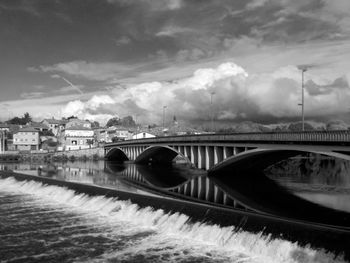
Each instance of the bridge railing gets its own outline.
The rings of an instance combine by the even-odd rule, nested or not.
[[[231,141],[234,142],[254,142],[277,143],[279,142],[302,143],[350,143],[350,130],[340,130],[338,131],[316,131],[294,132],[276,132],[254,133],[238,133],[216,134],[183,135],[179,136],[168,136],[143,139],[131,140],[115,143],[106,144],[105,146],[114,145],[144,144],[161,143],[166,143],[189,142],[193,143],[198,142],[220,142],[224,141],[227,142]]]

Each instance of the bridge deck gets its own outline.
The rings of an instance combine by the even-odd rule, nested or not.
[[[286,132],[250,133],[241,133],[219,134],[184,135],[180,136],[168,136],[144,139],[131,140],[105,144],[105,147],[131,145],[158,144],[163,143],[167,144],[178,143],[207,143],[205,142],[215,143],[230,142],[275,144],[291,144],[314,145],[337,145],[350,146],[350,130],[343,130],[341,131],[317,131],[295,132]]]

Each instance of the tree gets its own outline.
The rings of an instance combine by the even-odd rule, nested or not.
[[[42,130],[44,131],[39,131],[39,135],[42,136],[55,136],[51,130]]]
[[[94,128],[99,128],[100,126],[99,122],[95,121],[94,120],[91,124],[91,127]]]
[[[121,124],[122,126],[129,127],[135,127],[136,125],[135,121],[134,121],[132,116],[127,116],[123,118],[122,117]]]
[[[32,118],[28,112],[26,112],[23,117],[19,118],[21,117],[15,117],[7,121],[5,122],[9,124],[21,125],[25,125],[33,120],[32,119]]]
[[[109,119],[106,125],[108,127],[120,125],[120,118],[118,117],[114,117],[110,119]]]
[[[22,118],[25,123],[26,124],[32,121],[32,118],[28,112],[26,112],[23,117],[24,118]]]
[[[89,146],[90,149],[91,147],[94,143],[94,140],[92,139],[87,139],[87,143]]]

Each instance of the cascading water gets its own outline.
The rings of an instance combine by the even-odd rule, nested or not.
[[[10,177],[6,179],[0,179],[0,225],[1,229],[0,248],[0,259],[4,261],[33,262],[44,261],[59,262],[63,261],[68,262],[167,262],[171,261],[182,262],[346,262],[340,257],[336,258],[333,254],[307,247],[301,247],[297,244],[281,239],[272,239],[261,234],[254,234],[244,231],[235,231],[234,227],[222,227],[200,223],[189,223],[187,216],[179,213],[167,214],[160,210],[155,210],[150,207],[141,209],[136,205],[126,201],[121,201],[116,198],[108,198],[101,196],[92,197],[85,194],[77,194],[73,191],[62,187],[44,185],[40,183],[31,181],[18,181]],[[15,230],[25,228],[20,232]],[[19,245],[15,242],[21,241]]]

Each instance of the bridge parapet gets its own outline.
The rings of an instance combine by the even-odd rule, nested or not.
[[[156,143],[158,144],[163,142],[169,144],[169,143],[188,142],[194,143],[195,142],[245,142],[284,143],[306,144],[310,143],[315,144],[340,144],[344,145],[346,144],[350,145],[350,130],[340,130],[338,131],[316,131],[294,132],[278,132],[256,133],[240,133],[218,134],[183,135],[179,136],[168,136],[124,141],[115,143],[106,144],[106,147],[116,145],[120,146],[134,144],[151,144]]]

